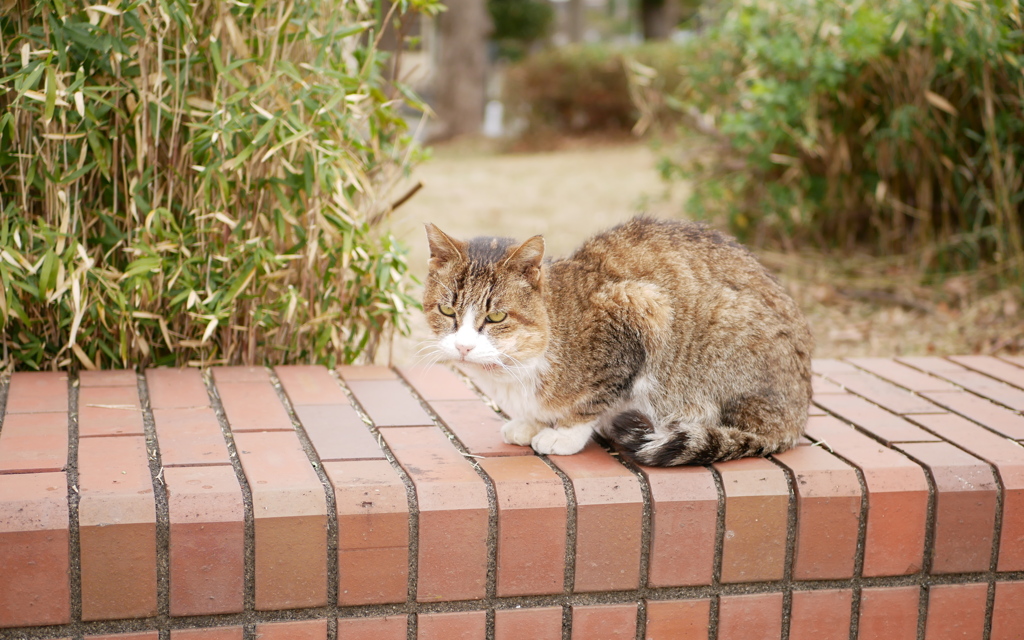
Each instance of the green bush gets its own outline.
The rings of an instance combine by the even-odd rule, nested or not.
[[[404,330],[403,310],[412,305],[404,253],[383,227],[398,181],[417,157],[397,109],[402,100],[418,105],[404,88],[387,85],[380,72],[385,55],[375,49],[377,19],[365,3],[326,0],[297,3],[197,3],[132,0],[97,5],[77,0],[22,0],[22,11],[0,13],[0,326],[4,366],[23,368],[95,368],[170,364],[346,362],[373,351],[391,329]],[[436,0],[401,2],[400,9],[437,12]]]
[[[493,25],[492,40],[497,44],[499,55],[511,59],[520,59],[532,44],[548,36],[554,23],[554,9],[548,0],[488,0],[487,6]]]
[[[509,68],[504,89],[504,101],[512,120],[521,120],[525,125],[524,136],[537,137],[551,134],[580,135],[591,133],[627,133],[636,125],[641,114],[631,96],[637,81],[645,85],[646,104],[650,119],[660,119],[668,113],[657,99],[661,92],[672,91],[680,77],[680,66],[685,59],[679,46],[669,43],[650,43],[622,50],[599,44],[575,45],[549,49],[530,56]]]
[[[703,142],[688,148],[683,161],[666,162],[666,172],[695,179],[691,213],[726,221],[745,239],[813,240],[829,247],[867,247],[880,254],[906,253],[931,272],[945,272],[994,264],[1005,273],[1024,275],[1022,202],[1024,196],[1024,35],[1016,2],[920,2],[916,0],[882,0],[873,3],[839,0],[736,0],[725,6],[714,27],[686,47],[689,57],[682,80],[664,98],[684,115],[690,131],[700,132]]]

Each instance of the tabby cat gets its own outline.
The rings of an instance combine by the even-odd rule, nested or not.
[[[431,255],[423,305],[440,357],[463,368],[514,418],[501,428],[506,443],[532,446],[537,453],[567,455],[581,451],[595,431],[618,444],[639,463],[658,466],[704,464],[747,456],[763,456],[791,448],[802,434],[810,401],[812,336],[803,315],[776,279],[746,250],[729,237],[704,226],[639,217],[590,238],[568,258],[544,261],[544,239],[538,235],[521,243],[505,238],[482,237],[465,242],[450,237],[432,224],[426,224]]]

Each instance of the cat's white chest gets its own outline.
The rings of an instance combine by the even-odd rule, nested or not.
[[[486,394],[510,417],[544,422],[550,418],[538,399],[542,376],[549,366],[545,358],[538,358],[522,364],[509,371],[499,370],[495,372],[480,372],[472,376]]]

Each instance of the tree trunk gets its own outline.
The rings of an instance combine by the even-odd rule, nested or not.
[[[641,0],[640,6],[642,31],[645,40],[664,40],[670,37],[680,17],[679,9],[676,0]]]
[[[444,139],[464,134],[475,134],[480,132],[483,120],[487,63],[487,38],[492,28],[485,0],[446,0],[447,10],[438,16],[439,38],[439,55],[434,84],[434,108],[437,114],[437,123],[431,137],[435,139]]]
[[[584,37],[585,23],[585,16],[584,14],[585,8],[583,0],[569,0],[568,4],[567,19],[568,34],[570,42],[577,43],[582,41]]]

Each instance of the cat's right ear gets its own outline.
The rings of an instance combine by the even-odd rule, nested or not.
[[[449,262],[464,259],[466,244],[447,235],[430,222],[425,224],[430,251],[430,258],[429,265],[431,269],[438,269]]]

